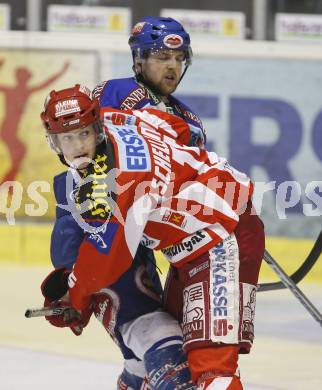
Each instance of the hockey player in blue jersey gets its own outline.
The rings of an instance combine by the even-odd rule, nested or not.
[[[182,117],[190,125],[192,136],[191,144],[202,146],[205,141],[205,135],[201,120],[190,108],[178,99],[171,95],[176,89],[192,62],[192,53],[189,34],[184,29],[181,24],[171,18],[158,18],[146,17],[134,26],[129,41],[133,59],[133,65],[134,77],[110,80],[100,83],[93,91],[95,97],[99,98],[101,107],[110,107],[124,109],[138,109],[150,106],[156,107],[160,110]]]
[[[131,269],[114,285],[109,287],[93,307],[93,312],[119,346],[125,359],[124,368],[118,382],[118,389],[139,389],[144,387],[144,377],[148,378],[150,388],[170,390],[179,387],[183,389],[193,388],[190,381],[185,356],[182,351],[182,332],[176,321],[163,310],[160,298],[162,291],[160,280],[155,268],[155,262],[152,250],[141,247],[136,255]],[[151,106],[182,117],[191,127],[191,144],[201,146],[205,143],[204,132],[200,118],[186,105],[171,95],[176,89],[192,60],[189,34],[185,31],[181,24],[170,18],[158,18],[146,17],[134,26],[129,42],[133,58],[134,77],[104,81],[94,89],[93,94],[99,98],[101,107],[111,107],[125,109],[138,109]],[[77,256],[78,248],[83,237],[83,232],[69,213],[57,207],[57,220],[52,234],[51,255],[54,266],[71,268]],[[54,178],[54,186],[57,204],[66,204],[66,172]],[[50,316],[49,320],[56,326],[69,326],[62,317],[60,321]],[[83,323],[78,324],[78,330],[87,324],[87,317]]]

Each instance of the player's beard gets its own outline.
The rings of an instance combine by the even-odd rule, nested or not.
[[[178,80],[176,80],[172,83],[167,83],[164,78],[157,82],[152,81],[141,73],[141,74],[138,75],[138,80],[143,82],[146,85],[155,93],[160,96],[166,97],[173,93],[176,89],[178,85]]]
[[[166,78],[163,78],[157,86],[160,91],[162,96],[167,96],[173,93],[176,89],[178,85],[178,81],[177,80],[169,81],[168,82]]]

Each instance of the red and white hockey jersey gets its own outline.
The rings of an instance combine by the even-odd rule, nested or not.
[[[98,152],[95,158],[95,163],[89,170],[86,180],[91,182],[92,191],[83,191],[83,195],[79,195],[81,203],[86,198],[90,201],[85,221],[93,228],[86,235],[81,245],[76,263],[70,278],[70,293],[73,305],[77,309],[83,309],[88,303],[91,294],[113,283],[129,268],[140,243],[152,249],[161,249],[170,262],[177,267],[203,253],[223,240],[234,231],[239,219],[253,192],[253,185],[247,176],[231,167],[227,161],[214,153],[195,147],[188,147],[190,134],[189,125],[180,118],[154,109],[123,111],[112,109],[103,109],[102,116],[106,132],[113,146],[102,153]]]

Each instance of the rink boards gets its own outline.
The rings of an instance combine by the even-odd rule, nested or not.
[[[0,224],[0,236],[3,243],[15,242],[15,245],[0,245],[0,264],[2,261],[20,265],[50,265],[49,249],[50,243],[50,236],[53,226],[51,223],[30,223],[26,224],[16,224],[13,226],[6,224]],[[314,241],[310,239],[288,238],[268,237],[266,241],[266,247],[273,256],[278,262],[289,274],[295,271],[302,263],[312,248]],[[320,259],[305,278],[305,281],[322,283],[322,259]],[[276,277],[266,264],[263,264],[260,275],[260,281],[275,281]],[[158,265],[165,274],[168,264],[161,253],[157,253]]]

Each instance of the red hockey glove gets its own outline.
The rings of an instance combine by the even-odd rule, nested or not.
[[[91,305],[80,313],[73,308],[69,302],[61,300],[51,302],[45,298],[44,306],[54,308],[61,307],[65,308],[62,314],[58,315],[48,316],[45,317],[53,326],[58,327],[69,327],[75,335],[79,336],[87,325],[93,312]]]
[[[81,312],[76,311],[71,305],[68,299],[69,297],[63,297],[68,293],[68,277],[71,272],[64,268],[60,268],[53,271],[46,277],[41,286],[42,293],[45,298],[44,306],[53,308],[62,307],[66,308],[63,313],[59,315],[49,316],[44,317],[54,326],[59,327],[69,327],[76,336],[80,335],[88,323],[93,312],[91,305]]]

